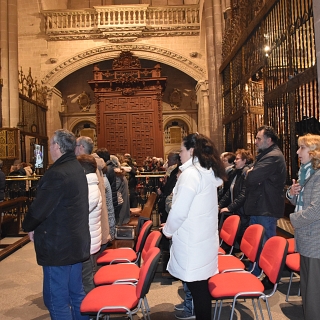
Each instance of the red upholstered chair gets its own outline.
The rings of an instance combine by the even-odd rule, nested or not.
[[[127,281],[138,282],[140,269],[136,264],[132,263],[122,263],[120,264],[113,264],[104,266],[100,268],[97,272],[94,277],[94,282],[96,286],[111,284],[117,281]],[[155,247],[159,247],[160,241],[162,236],[161,232],[157,231],[152,231],[148,236],[141,255],[143,261],[147,261],[147,256],[150,251],[150,249]]]
[[[133,319],[133,314],[136,314],[140,310],[142,311],[144,319],[146,314],[149,319],[149,308],[146,295],[149,291],[158,263],[160,256],[160,248],[153,248],[149,250],[147,261],[145,260],[140,270],[138,283],[136,285],[132,283],[120,283],[109,285],[100,286],[95,288],[88,293],[82,302],[80,309],[81,313],[86,315],[95,316],[99,319],[100,315],[107,315],[107,317],[111,314],[126,314],[131,319]]]
[[[133,262],[139,265],[140,261],[141,254],[147,237],[150,232],[152,225],[152,221],[148,220],[143,225],[139,233],[135,247],[135,250],[131,248],[125,248],[107,249],[101,253],[101,254],[97,259],[97,264],[103,264],[101,265],[116,263]]]
[[[295,240],[294,238],[291,238],[287,239],[287,241],[289,246],[288,247],[288,254],[290,254],[296,252],[295,249]]]
[[[264,227],[258,224],[254,224],[249,226],[245,231],[242,238],[240,245],[240,249],[242,252],[242,257],[238,258],[232,255],[218,255],[218,262],[219,274],[225,271],[244,270],[246,267],[242,260],[245,256],[252,264],[252,267],[247,271],[252,272],[254,268],[256,263],[257,255],[261,247],[263,239],[264,233]]]
[[[295,251],[295,242],[294,238],[287,239],[288,243],[289,243],[288,254],[286,258],[286,266],[290,271],[290,278],[288,286],[288,288],[286,296],[286,300],[288,303],[292,281],[293,279],[293,275],[296,274],[296,275],[300,273],[300,254]],[[299,296],[300,294],[300,288],[298,294]]]
[[[254,300],[257,300],[260,312],[262,316],[261,298],[266,302],[269,318],[272,319],[268,299],[270,297],[276,292],[278,282],[279,282],[282,270],[284,266],[288,248],[288,243],[283,237],[275,236],[266,241],[261,253],[259,260],[259,265],[265,274],[274,285],[272,292],[268,295],[264,293],[264,287],[260,279],[255,276],[251,273],[243,271],[241,272],[230,272],[217,274],[209,279],[209,290],[213,298],[217,301],[215,311],[214,320],[216,317],[218,301],[220,301],[220,305],[218,318],[220,318],[222,303],[223,300],[232,298],[233,302],[231,312],[230,319],[232,319],[236,303],[238,298],[252,299],[254,309],[255,317],[258,318],[256,307]]]
[[[236,239],[240,226],[240,216],[236,215],[232,215],[228,217],[227,217],[224,221],[219,235],[221,240],[220,243],[219,254],[226,254],[226,251],[220,246],[224,243],[231,247],[228,253],[228,254],[232,254],[233,249]]]

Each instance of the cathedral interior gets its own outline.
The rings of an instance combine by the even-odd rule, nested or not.
[[[320,9],[313,0],[79,0],[50,1],[46,0],[2,0],[0,4],[1,92],[0,155],[6,171],[16,160],[34,163],[34,145],[43,146],[45,166],[38,169],[37,174],[42,174],[51,161],[48,155],[48,139],[57,128],[70,129],[76,136],[87,135],[93,138],[96,147],[107,147],[111,153],[129,153],[140,162],[147,156],[166,157],[170,151],[179,150],[182,137],[189,133],[198,131],[210,137],[215,143],[219,151],[234,151],[238,148],[247,148],[254,152],[254,138],[256,129],[264,123],[273,126],[280,136],[280,146],[287,159],[288,181],[297,173],[296,141],[298,136],[307,132],[319,133],[319,68],[317,62],[320,44]]]
[[[287,186],[297,177],[299,162],[296,154],[298,137],[307,133],[320,134],[320,63],[320,0],[32,0],[0,0],[0,158],[3,162],[2,170],[13,187],[6,193],[6,201],[0,202],[2,232],[15,237],[11,244],[5,244],[0,233],[0,260],[29,242],[28,236],[21,232],[20,223],[35,195],[36,183],[53,162],[49,155],[49,139],[57,129],[66,129],[78,136],[89,136],[93,140],[95,148],[107,148],[111,154],[129,153],[139,166],[148,157],[167,159],[169,153],[180,150],[182,139],[190,133],[199,132],[211,138],[219,152],[248,149],[255,155],[255,138],[257,129],[264,124],[274,127],[279,137],[278,144],[285,157],[287,172]],[[42,275],[29,276],[37,268],[28,266],[28,259],[35,260],[32,252],[28,252],[28,258],[5,268],[0,281],[7,290],[12,288],[13,294],[7,293],[2,300],[13,299],[12,308],[27,318],[26,308],[31,305],[29,299],[21,308],[17,308],[16,291],[26,291],[29,298],[29,290]],[[24,179],[8,177],[12,166],[21,162],[33,165],[34,174]],[[294,237],[294,230],[287,217],[293,209],[286,206],[285,219],[279,219],[278,227],[285,237]],[[22,268],[20,285],[27,286],[27,290],[12,286],[17,265]],[[156,186],[150,184],[150,190],[139,196],[144,205]],[[301,319],[300,309],[292,308],[289,319]],[[46,319],[41,301],[38,314],[28,317]],[[152,210],[153,225],[159,227],[159,214]],[[144,181],[156,181],[164,175],[154,175],[151,179],[143,176]],[[33,299],[41,299],[41,283],[39,289]],[[278,302],[272,306],[274,311],[282,305]],[[281,309],[276,319],[284,319]],[[158,319],[165,319],[162,308]],[[159,296],[157,290],[154,299],[158,304]]]

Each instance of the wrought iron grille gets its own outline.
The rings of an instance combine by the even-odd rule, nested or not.
[[[297,137],[308,132],[320,135],[318,86],[317,79],[312,0],[273,0],[265,1],[263,7],[261,1],[254,1],[254,11],[250,1],[233,0],[231,5],[233,13],[228,15],[232,21],[227,23],[228,28],[225,32],[223,43],[224,60],[220,69],[223,80],[223,94],[225,137],[225,151],[234,151],[238,148],[250,148],[254,152],[254,138],[257,128],[264,123],[273,126],[278,133],[280,138],[279,145],[283,152],[287,162],[288,184],[291,179],[296,177],[298,166],[296,153],[297,147]],[[239,127],[243,130],[242,134],[243,138],[239,139]]]

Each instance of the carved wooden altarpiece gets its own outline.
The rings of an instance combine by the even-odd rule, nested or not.
[[[156,64],[153,68],[142,68],[139,59],[133,56],[131,52],[125,51],[120,54],[119,58],[114,59],[111,70],[100,70],[98,64],[93,68],[94,80],[88,81],[94,92],[96,103],[96,109],[97,119],[96,124],[98,147],[107,147],[111,154],[122,153],[130,153],[140,165],[147,156],[152,156],[163,157],[163,135],[162,112],[162,94],[165,88],[167,79],[166,77],[161,77],[161,69],[160,64]]]

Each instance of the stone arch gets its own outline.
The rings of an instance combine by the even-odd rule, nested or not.
[[[88,123],[93,125],[95,129],[96,125],[96,119],[94,115],[94,117],[90,116],[87,117],[79,117],[72,119],[71,120],[68,129],[69,130],[75,133],[74,131],[80,124],[84,123]]]
[[[187,131],[190,132],[192,131],[192,124],[188,118],[183,116],[184,115],[171,115],[168,117],[166,117],[163,123],[163,128],[165,128],[168,124],[168,123],[173,121],[175,120],[179,120],[183,122],[187,125],[188,129]]]
[[[130,51],[139,58],[144,59],[151,59],[171,66],[183,72],[198,81],[206,78],[206,73],[203,68],[189,59],[173,51],[152,45],[140,44],[124,45],[118,44],[120,45],[110,45],[102,46],[86,50],[77,54],[61,63],[49,72],[42,80],[43,84],[53,87],[61,80],[70,74],[88,65],[96,63],[104,60],[113,59],[117,57],[121,51]]]

